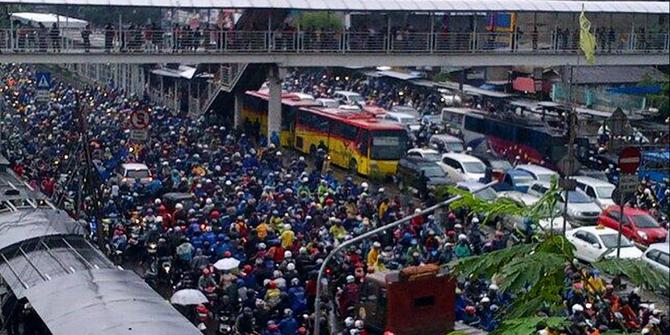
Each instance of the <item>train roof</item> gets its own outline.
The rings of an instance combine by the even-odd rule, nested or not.
[[[371,130],[394,130],[403,131],[406,129],[401,125],[394,122],[379,119],[368,113],[362,111],[358,112],[348,111],[336,108],[303,107],[299,110],[306,112],[309,112],[327,117],[333,119],[337,119],[347,124]]]

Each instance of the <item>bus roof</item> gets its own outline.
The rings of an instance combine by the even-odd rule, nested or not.
[[[483,112],[481,111],[476,109],[465,107],[447,107],[442,109],[445,111],[452,113],[463,114],[468,114],[473,113],[480,114]]]
[[[304,107],[299,110],[325,116],[331,119],[335,119],[351,125],[365,129],[374,130],[398,130],[403,131],[406,129],[401,125],[393,122],[377,119],[372,115],[365,112],[355,112],[332,108]]]
[[[291,106],[314,106],[318,104],[315,99],[305,99],[306,95],[299,93],[286,92],[282,92],[282,103]],[[258,97],[265,100],[269,100],[269,95],[267,91],[247,91],[246,94],[253,96]]]

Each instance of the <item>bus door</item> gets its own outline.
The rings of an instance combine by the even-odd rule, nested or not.
[[[358,171],[366,175],[369,173],[370,151],[370,143],[371,139],[369,135],[369,131],[364,129],[360,129],[356,143],[357,153],[361,159],[357,160]]]

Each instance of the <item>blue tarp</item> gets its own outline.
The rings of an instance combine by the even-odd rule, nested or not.
[[[661,92],[661,88],[660,85],[649,85],[645,86],[635,86],[621,87],[611,88],[606,91],[612,93],[621,94],[638,95],[657,94]]]

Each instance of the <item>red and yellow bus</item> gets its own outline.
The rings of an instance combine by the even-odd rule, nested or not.
[[[282,111],[280,139],[280,144],[285,147],[293,147],[293,138],[296,112],[299,107],[316,106],[316,102],[313,98],[300,94],[282,92]],[[243,99],[241,124],[243,125],[247,123],[260,125],[260,134],[267,136],[269,92],[265,91],[247,91]]]
[[[304,153],[314,154],[320,143],[328,149],[331,163],[366,176],[386,176],[395,174],[398,160],[406,153],[408,137],[405,129],[400,125],[377,119],[372,113],[366,111],[358,112],[317,107],[314,99],[304,94],[283,92],[282,97],[282,115],[280,139],[281,146],[294,148]],[[258,124],[261,134],[267,136],[268,91],[247,91],[243,99],[242,112],[242,123]]]
[[[295,121],[295,133],[294,148],[304,153],[312,154],[321,146],[327,148],[332,164],[348,169],[353,173],[369,176],[377,176],[381,177],[395,174],[398,160],[406,153],[408,140],[407,131],[401,125],[378,119],[366,113],[345,111],[331,108],[304,107],[298,109],[297,117]]]

